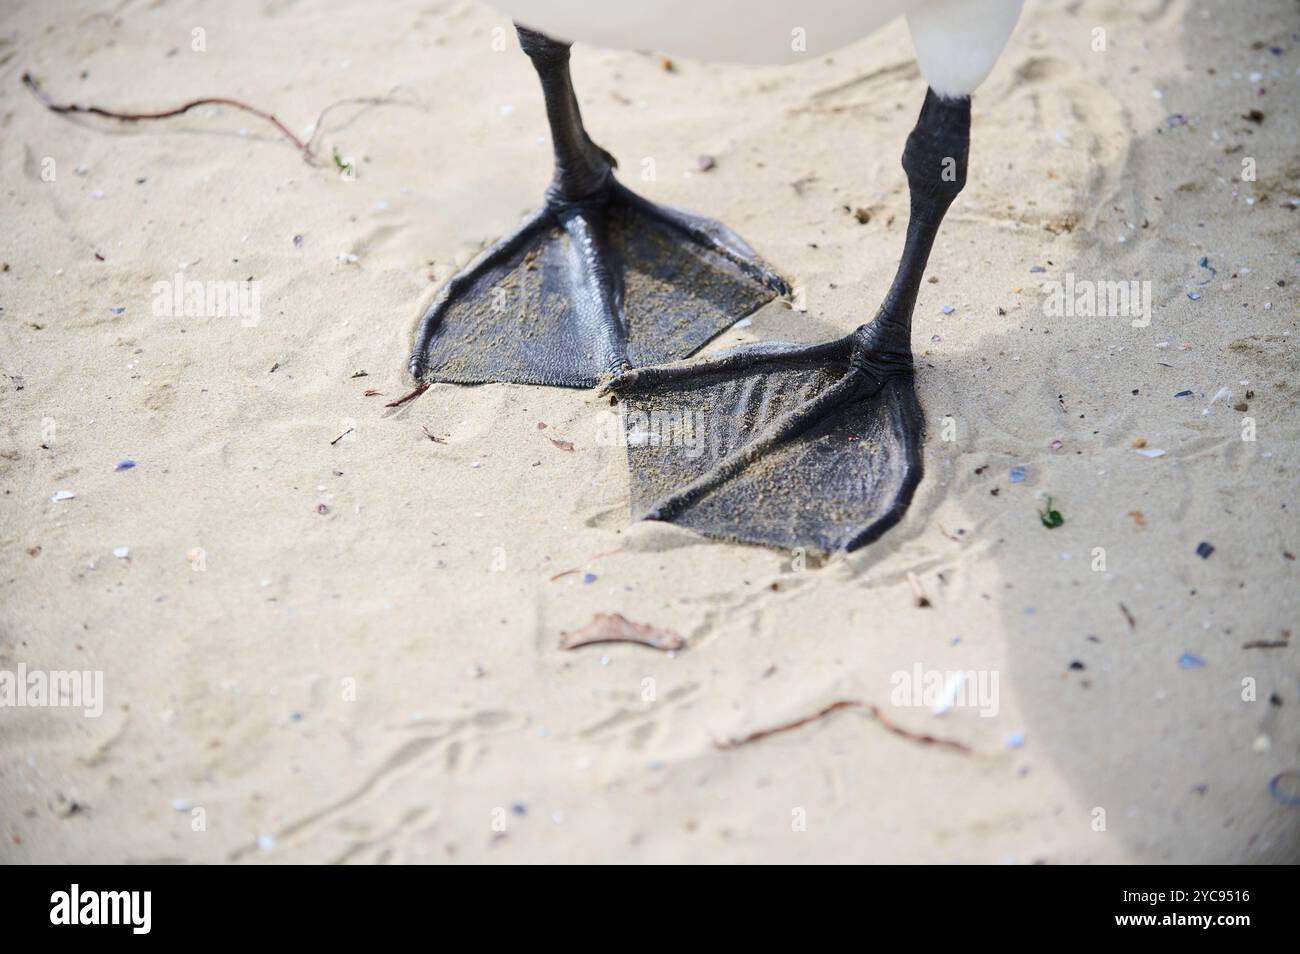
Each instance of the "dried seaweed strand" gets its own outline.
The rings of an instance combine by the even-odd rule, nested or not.
[[[23,73],[22,82],[48,110],[62,114],[89,114],[127,122],[158,120],[175,117],[205,105],[223,105],[250,113],[270,123],[300,151],[307,162],[316,163],[317,159],[308,143],[299,138],[274,115],[244,102],[226,97],[205,97],[191,100],[171,109],[149,112],[128,112],[112,110],[97,106],[58,102],[50,98],[36,79],[28,72]]]
[[[877,705],[864,703],[860,700],[842,699],[829,704],[813,714],[794,721],[754,732],[742,737],[714,743],[716,748],[723,750],[731,750],[763,739],[773,735],[793,730],[826,717],[835,712],[844,709],[865,707],[869,716],[887,730],[903,738],[923,744],[949,748],[967,754],[972,754],[972,749],[964,743],[923,733],[917,733],[902,727],[888,719]]]
[[[971,754],[972,750],[969,746],[956,740],[946,739],[923,733],[916,733],[902,727],[890,721],[876,705],[872,704],[869,708],[869,715],[889,731],[904,738],[924,744],[951,748],[966,754]]]
[[[587,559],[584,565],[589,564],[601,558],[623,552],[623,547],[619,547],[603,551]],[[569,575],[579,572],[582,567],[575,567],[558,572],[550,577],[549,581],[553,582]]]
[[[823,718],[841,709],[859,707],[863,705],[862,701],[842,699],[829,704],[817,712],[805,717],[773,727],[756,731],[742,737],[714,743],[716,748],[723,750],[735,749],[777,734],[793,730]]]
[[[395,400],[384,405],[387,409],[400,406],[417,397],[426,391],[430,385],[429,383],[422,383],[405,395]]]
[[[318,114],[311,137],[304,142],[273,114],[236,99],[225,97],[205,97],[191,100],[170,109],[148,112],[132,112],[113,110],[98,106],[59,102],[52,99],[30,72],[24,72],[22,82],[47,109],[60,114],[87,114],[127,122],[159,120],[176,117],[204,105],[222,105],[247,112],[270,123],[297,148],[308,164],[317,166],[325,164],[316,152],[316,141],[322,130],[325,117],[333,110],[348,105],[417,105],[413,103],[401,103],[388,97],[352,97],[329,104]]]

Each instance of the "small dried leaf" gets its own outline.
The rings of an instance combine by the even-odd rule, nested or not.
[[[620,614],[597,613],[590,623],[573,633],[565,635],[561,640],[560,648],[570,650],[593,644],[613,642],[630,642],[665,651],[673,651],[685,648],[685,640],[674,632],[645,624],[633,623]]]

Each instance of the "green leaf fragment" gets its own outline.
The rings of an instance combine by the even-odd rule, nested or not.
[[[332,147],[332,158],[337,168],[344,173],[351,173],[353,169],[353,164],[350,160],[345,160],[340,153],[338,146],[336,145]]]
[[[1064,519],[1060,512],[1052,508],[1052,498],[1049,496],[1045,498],[1044,508],[1039,511],[1039,516],[1042,523],[1046,528],[1051,529],[1062,526],[1064,522]]]

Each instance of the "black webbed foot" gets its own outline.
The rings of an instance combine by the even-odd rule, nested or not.
[[[761,262],[741,239],[721,224],[650,203],[612,180],[599,196],[579,202],[553,200],[513,234],[490,248],[445,285],[420,322],[410,362],[410,370],[416,378],[467,383],[498,381],[580,387],[591,386],[628,368],[686,358],[728,327],[787,290],[784,281]]]
[[[623,400],[633,517],[673,522],[709,536],[788,549],[852,550],[876,538],[903,514],[921,477],[922,413],[913,388],[910,356],[882,350],[869,324],[851,337],[820,345],[764,344],[737,349],[697,363],[631,370],[606,386]]]
[[[592,141],[584,129],[568,71],[569,46],[519,26],[520,43],[535,65],[543,88],[555,151],[555,173],[542,209],[447,282],[420,322],[408,368],[417,379],[469,383],[497,381],[581,387],[590,386],[631,367],[686,358],[730,325],[787,290],[784,281],[760,261],[739,237],[716,222],[649,202],[615,181],[612,157]]]
[[[970,99],[946,100],[929,91],[903,155],[911,205],[906,242],[895,278],[876,318],[846,338],[819,345],[758,345],[689,364],[629,369],[613,378],[606,388],[624,399],[633,516],[674,522],[711,536],[790,549],[852,550],[872,541],[902,517],[920,480],[924,416],[916,396],[910,346],[911,318],[925,266],[942,218],[966,180]]]

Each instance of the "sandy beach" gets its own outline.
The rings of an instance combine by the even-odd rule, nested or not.
[[[1300,356],[1300,10],[1288,0],[1231,5],[1199,0],[1029,2],[1007,52],[974,99],[969,182],[942,226],[914,317],[918,393],[927,417],[923,480],[903,521],[873,545],[829,559],[712,541],[668,524],[630,521],[626,450],[601,438],[613,409],[593,391],[500,384],[433,387],[402,406],[413,328],[440,284],[539,205],[552,170],[542,99],[508,20],[477,2],[276,0],[6,3],[0,37],[0,671],[99,673],[98,699],[0,706],[0,863],[754,862],[1269,863],[1300,861]],[[572,72],[587,126],[637,192],[726,222],[797,286],[707,347],[844,335],[873,315],[898,263],[909,203],[899,156],[926,90],[901,20],[866,40],[794,67],[741,67],[574,46]],[[269,110],[322,159],[315,165],[265,121],[225,106],[148,124],[50,113],[22,83],[28,71],[54,99],[142,112],[218,95]],[[562,647],[602,612],[681,637],[674,652],[625,643]],[[1117,315],[1052,297],[1121,281],[1145,307]],[[188,283],[232,298],[234,315],[186,307]]]

